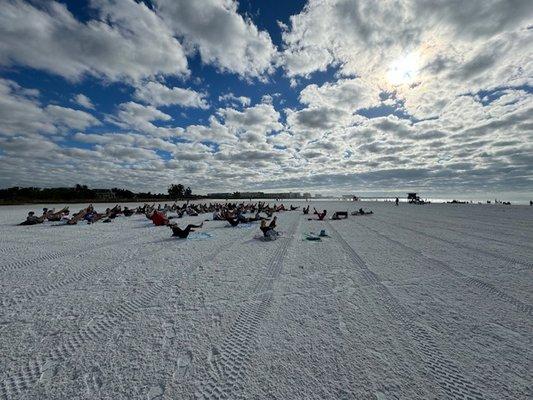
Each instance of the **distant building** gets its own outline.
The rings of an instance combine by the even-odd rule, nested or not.
[[[220,193],[208,193],[206,197],[215,198],[229,198],[256,199],[260,198],[267,199],[298,199],[303,198],[301,193],[297,192],[280,192],[276,193],[258,192],[234,192],[232,193],[222,192]]]
[[[347,200],[355,201],[359,201],[361,199],[358,196],[354,195],[348,195],[344,194],[346,195],[342,195],[342,199]]]

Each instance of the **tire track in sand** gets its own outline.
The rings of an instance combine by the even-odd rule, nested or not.
[[[10,400],[25,393],[38,383],[50,380],[54,375],[60,364],[77,353],[89,343],[101,339],[107,335],[116,327],[128,320],[132,320],[138,312],[150,305],[154,299],[166,289],[176,284],[180,277],[187,274],[200,264],[216,258],[221,251],[231,248],[235,241],[216,247],[213,252],[191,264],[183,270],[179,270],[178,275],[170,276],[155,282],[145,282],[151,285],[147,290],[143,291],[141,295],[135,298],[130,298],[115,308],[107,312],[95,323],[82,328],[65,338],[62,344],[50,350],[47,354],[31,358],[18,368],[15,372],[9,373],[0,384],[0,400]]]
[[[428,237],[433,239],[439,241],[446,243],[455,247],[460,247],[474,252],[483,254],[490,257],[502,260],[508,262],[518,264],[529,268],[533,268],[533,262],[526,261],[512,257],[507,256],[503,255],[487,250],[473,246],[468,245],[463,243],[453,241],[437,236],[421,231],[415,229],[407,226],[377,218],[379,220],[388,224],[391,224],[402,229],[407,230],[422,236]]]
[[[218,347],[213,347],[208,356],[209,370],[209,376],[207,380],[199,382],[195,396],[200,399],[224,399],[233,398],[232,394],[237,390],[242,389],[242,382],[249,366],[249,360],[254,350],[256,333],[267,312],[273,298],[272,287],[275,280],[279,277],[283,265],[283,261],[300,222],[299,214],[297,221],[293,222],[288,233],[288,238],[281,238],[282,242],[276,249],[274,253],[268,260],[268,267],[263,277],[254,287],[252,291],[252,299],[244,305],[226,337]]]
[[[45,295],[50,292],[83,279],[88,279],[97,274],[103,273],[109,271],[108,267],[102,265],[98,265],[81,271],[74,267],[68,267],[61,270],[65,276],[55,280],[54,282],[38,288],[22,291],[2,298],[1,302],[4,307],[8,307],[23,303],[36,297]],[[70,250],[69,252],[64,252],[52,253],[48,255],[23,261],[28,261],[22,266],[29,266],[43,259],[50,260],[55,260],[73,254]],[[120,244],[133,237],[127,237],[129,238],[117,240],[92,247],[76,254],[76,258],[85,253],[111,246],[116,244]]]
[[[105,242],[96,245],[86,246],[81,250],[76,249],[76,250],[71,249],[54,252],[31,258],[22,260],[18,260],[8,264],[0,265],[0,272],[4,272],[27,267],[44,262],[56,260],[73,254],[73,251],[78,256],[90,252],[117,244],[123,243],[124,241],[128,241],[138,236],[139,235],[131,235],[109,242]]]
[[[81,270],[72,266],[61,269],[65,276],[57,279],[53,282],[37,288],[18,292],[11,296],[5,297],[1,300],[4,307],[11,307],[31,300],[36,297],[43,296],[62,287],[84,280],[88,280],[93,277],[99,275],[103,275],[109,272],[109,265],[101,264]]]
[[[495,296],[500,299],[515,306],[518,310],[525,313],[529,316],[533,316],[533,307],[519,300],[488,283],[463,273],[455,269],[448,264],[440,260],[428,256],[420,251],[390,237],[381,233],[374,229],[362,224],[367,230],[371,231],[378,236],[395,244],[412,254],[426,259],[429,263],[438,266],[447,271],[452,275],[458,278],[464,279],[465,282],[483,290],[489,294]]]
[[[448,230],[459,234],[464,236],[477,238],[482,240],[489,241],[505,245],[517,247],[522,247],[531,250],[533,249],[533,246],[527,245],[529,244],[516,243],[482,235],[479,234],[479,230],[476,234],[469,232],[467,232],[463,229],[468,229],[468,227],[465,227],[458,224],[454,224],[455,228],[449,226],[450,222],[447,223],[447,226],[441,226],[442,221],[434,220],[435,219],[424,218],[423,222],[426,223],[428,222],[439,226],[440,229]]]
[[[359,269],[365,279],[375,287],[389,313],[402,323],[418,345],[429,371],[441,388],[447,398],[462,400],[466,399],[473,400],[480,400],[484,399],[483,394],[478,390],[474,386],[468,378],[462,374],[452,361],[447,359],[444,354],[440,351],[432,335],[424,328],[418,325],[414,321],[414,317],[406,308],[399,304],[398,300],[391,294],[387,287],[380,282],[376,274],[369,270],[365,263],[353,249],[338,232],[329,221],[326,222],[333,234],[352,261]]]
[[[27,247],[20,245],[11,245],[3,247],[5,246],[0,247],[0,254],[3,254],[18,250],[23,250]]]

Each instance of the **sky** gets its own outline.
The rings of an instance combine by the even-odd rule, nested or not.
[[[80,184],[101,188],[121,187],[133,190],[164,192],[171,183],[183,183],[197,193],[228,191],[296,191],[329,194],[381,194],[416,191],[429,195],[470,196],[510,195],[533,199],[533,2],[529,0],[381,0],[237,1],[227,0],[144,0],[37,1],[0,0],[0,187],[21,186],[53,187]]]

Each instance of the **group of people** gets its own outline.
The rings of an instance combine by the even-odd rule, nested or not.
[[[301,207],[291,205],[287,208],[284,204],[269,204],[264,202],[252,203],[204,203],[192,204],[188,202],[181,205],[175,204],[154,205],[145,204],[132,209],[118,205],[107,209],[101,213],[97,212],[92,204],[76,212],[71,214],[68,206],[57,211],[43,208],[43,214],[37,217],[33,211],[29,212],[26,219],[19,225],[34,225],[50,221],[65,225],[74,225],[82,221],[92,224],[100,221],[104,223],[112,222],[119,215],[129,217],[134,214],[145,215],[155,226],[168,226],[172,231],[172,235],[181,238],[187,238],[192,231],[203,227],[203,222],[199,224],[189,224],[184,228],[180,228],[175,220],[181,218],[185,215],[190,216],[197,216],[201,214],[212,213],[212,221],[227,221],[232,227],[255,222],[260,222],[260,229],[266,239],[276,239],[280,235],[276,230],[277,218],[274,213],[289,211],[296,211]],[[317,218],[307,218],[311,220],[323,221],[327,214],[327,209],[320,212],[313,208],[313,214]],[[348,218],[348,211],[336,211],[332,216],[332,220]],[[361,208],[351,213],[353,215],[366,215],[373,214],[372,210],[367,212]],[[310,214],[310,205],[303,208],[303,214]]]
[[[131,216],[135,212],[127,207],[122,208],[119,204],[112,208],[107,208],[102,214],[95,211],[94,207],[91,203],[90,205],[71,215],[68,206],[58,211],[43,208],[43,212],[41,216],[36,216],[34,211],[30,211],[24,221],[18,225],[32,225],[41,224],[47,221],[68,225],[75,225],[81,221],[85,221],[90,224],[102,220],[102,222],[107,223],[112,222],[118,215]]]
[[[173,235],[182,238],[187,238],[190,232],[203,227],[203,222],[199,225],[189,224],[182,230],[173,219],[182,218],[185,211],[189,215],[197,215],[200,213],[208,213],[212,212],[212,219],[215,221],[227,221],[233,228],[240,224],[261,221],[260,228],[265,238],[270,239],[276,239],[280,234],[275,230],[277,218],[272,213],[286,211],[294,211],[299,208],[291,205],[288,210],[283,204],[271,206],[262,202],[258,203],[212,203],[206,204],[186,205],[177,208],[173,206],[168,207],[167,205],[156,208],[153,206],[145,205],[141,208],[146,217],[151,220],[154,225],[159,226],[168,226],[173,230]],[[171,212],[177,213],[175,215],[166,215]],[[252,214],[249,216],[244,214]]]

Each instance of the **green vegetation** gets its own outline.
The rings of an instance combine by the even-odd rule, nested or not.
[[[182,184],[174,184],[169,187],[168,194],[145,192],[135,193],[129,190],[120,188],[104,189],[91,189],[84,185],[79,184],[74,187],[45,188],[33,187],[13,187],[4,189],[0,189],[0,204],[38,203],[43,202],[49,203],[102,202],[165,201],[172,201],[180,199],[189,199],[199,197],[193,195],[190,187],[185,188]]]

